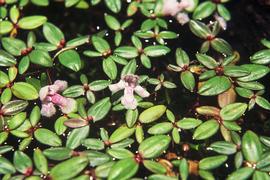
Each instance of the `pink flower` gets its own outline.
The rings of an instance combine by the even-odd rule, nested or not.
[[[187,13],[178,13],[176,16],[177,21],[182,25],[187,24],[185,23],[189,22],[190,18],[189,20],[189,17]]]
[[[220,27],[224,30],[226,30],[227,26],[227,24],[226,20],[222,17],[216,14],[214,16],[215,20],[219,23]]]
[[[66,81],[56,80],[53,85],[49,85],[41,88],[39,93],[40,99],[42,102],[41,114],[44,116],[49,117],[53,116],[56,112],[55,106],[58,106],[61,110],[63,113],[67,114],[73,112],[77,110],[77,102],[73,99],[64,97],[59,94],[67,88],[67,83]]]
[[[110,85],[109,84],[109,89],[114,93],[120,90],[124,89],[124,94],[121,98],[121,102],[127,110],[128,109],[136,109],[137,105],[138,105],[137,101],[134,96],[134,91],[140,96],[144,98],[150,96],[149,92],[147,91],[142,87],[138,84],[139,77],[136,75],[125,75],[125,76],[121,78],[121,79],[118,83]]]
[[[190,2],[191,4],[190,0],[181,0],[181,2],[179,2],[176,0],[163,0],[163,3],[162,14],[166,16],[168,15],[173,16],[178,15],[176,14],[182,11],[186,8],[191,5]]]

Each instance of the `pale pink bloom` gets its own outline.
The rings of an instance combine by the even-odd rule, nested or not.
[[[225,30],[227,29],[227,24],[226,20],[222,17],[216,14],[214,16],[215,19],[219,24],[222,29]]]
[[[166,16],[166,15],[175,16],[177,13],[182,11],[189,6],[190,3],[189,0],[183,0],[180,2],[179,2],[176,0],[163,0],[163,3],[162,14]]]
[[[187,13],[178,13],[176,16],[177,21],[182,25],[183,25],[189,22],[190,18],[189,20],[189,17]]]
[[[128,109],[136,109],[136,108],[138,104],[134,96],[134,91],[140,96],[144,98],[148,97],[150,96],[149,92],[142,87],[138,84],[139,77],[136,75],[125,75],[125,76],[121,78],[121,79],[118,83],[109,85],[109,89],[114,93],[123,89],[124,89],[124,94],[121,98],[121,102],[127,110]]]
[[[53,85],[49,85],[41,88],[39,94],[40,99],[42,102],[41,114],[44,116],[49,117],[53,116],[56,112],[55,105],[59,107],[63,113],[67,114],[73,112],[77,110],[77,102],[73,99],[64,97],[59,94],[67,88],[67,83],[66,81],[56,80]]]

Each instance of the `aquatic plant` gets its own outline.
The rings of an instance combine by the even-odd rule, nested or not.
[[[0,48],[0,179],[16,179],[37,180],[41,179],[54,180],[74,179],[78,180],[99,179],[119,180],[130,179],[168,180],[201,178],[206,179],[270,179],[270,136],[261,127],[268,128],[270,107],[269,98],[265,93],[270,70],[270,41],[262,39],[261,43],[266,47],[251,55],[249,60],[243,59],[221,32],[225,33],[232,17],[226,6],[229,0],[181,0],[128,0],[127,2],[119,0],[65,0],[58,2],[46,0],[0,0]],[[86,12],[100,21],[101,27],[86,27],[87,35],[78,25],[74,28],[79,32],[64,28],[42,9],[49,9],[60,5],[63,11]],[[193,53],[183,44],[171,43],[184,36],[178,32],[179,27],[188,29],[186,33],[194,39],[193,45],[198,52]],[[266,123],[256,121],[258,128],[247,125],[250,119],[260,119],[251,113],[259,110],[262,117],[268,116]]]

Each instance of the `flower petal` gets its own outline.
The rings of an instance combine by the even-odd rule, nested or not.
[[[109,88],[112,93],[114,93],[125,88],[125,82],[122,80],[121,79],[118,83],[109,85]]]
[[[49,93],[49,86],[45,86],[41,88],[39,92],[39,96],[41,101],[45,101],[46,98]]]
[[[163,5],[162,14],[165,15],[175,16],[177,13],[181,11],[189,5],[188,1],[185,0],[180,2],[180,3],[175,0],[163,0]]]
[[[138,84],[135,88],[135,92],[140,96],[144,98],[147,97],[151,96],[150,95],[150,93],[142,87],[139,85]]]
[[[186,23],[190,21],[188,20],[190,20],[188,15],[186,14],[188,13],[178,13],[176,17],[177,21],[182,25],[186,24]]]
[[[126,87],[124,92],[124,96],[122,97],[121,102],[123,104],[126,109],[136,109],[137,105],[137,102],[134,96],[133,88],[129,87]]]
[[[58,88],[58,91],[56,92],[61,92],[65,90],[68,86],[68,83],[65,81],[61,80],[57,80],[54,82],[54,86],[55,84]]]
[[[46,117],[50,117],[54,115],[56,112],[56,110],[53,103],[43,103],[42,106],[41,111],[41,115]]]
[[[77,101],[73,99],[69,98],[66,98],[66,104],[64,105],[59,106],[61,110],[64,114],[68,114],[72,112],[76,112],[77,110]]]

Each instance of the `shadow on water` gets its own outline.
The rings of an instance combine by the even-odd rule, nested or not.
[[[240,53],[242,63],[248,63],[250,55],[263,48],[258,41],[263,38],[270,38],[270,6],[264,6],[259,4],[254,0],[236,0],[228,4],[228,6],[232,13],[232,19],[228,25],[228,31],[220,33],[220,36],[227,40],[232,46],[236,50]],[[169,56],[153,59],[154,68],[146,71],[139,67],[140,74],[146,74],[152,77],[157,77],[161,72],[165,74],[166,79],[171,80],[177,84],[178,88],[175,90],[169,90],[168,92],[172,98],[169,107],[176,114],[177,120],[184,116],[194,116],[191,110],[194,108],[194,104],[199,98],[184,89],[180,82],[179,74],[167,71],[166,66],[169,64],[175,64],[174,52],[177,47],[181,47],[186,50],[193,60],[202,42],[189,31],[188,24],[183,27],[173,22],[169,24],[169,29],[179,33],[179,39],[167,42],[172,51]],[[93,34],[106,28],[103,18],[103,14],[107,9],[101,5],[87,10],[65,9],[62,3],[52,3],[49,8],[39,8],[31,6],[24,10],[25,15],[32,14],[42,14],[47,16],[50,22],[54,23],[61,28],[65,35],[66,41],[80,35]],[[251,129],[261,134],[270,136],[270,113],[258,107],[246,114],[243,125],[243,130]],[[85,57],[80,57],[88,62],[84,69],[84,73],[88,75],[90,81],[98,79],[107,79],[103,72],[97,72],[102,69],[101,63],[101,59],[89,59]],[[91,137],[98,137],[98,132],[100,127],[104,127],[110,131],[115,128],[108,125],[113,123],[120,124],[124,122],[123,113],[114,113],[108,119],[91,125]],[[75,74],[68,70],[57,67],[58,69],[51,70],[50,73],[52,80],[61,79],[65,79],[71,84],[80,84],[79,79],[79,74]],[[126,33],[123,37],[130,37],[133,31],[139,29],[141,22],[144,20],[142,16],[138,15],[134,18],[134,25]],[[198,102],[201,105],[216,105],[216,98],[200,98]],[[43,126],[50,129],[53,129],[55,118],[43,119]],[[222,180],[230,170],[230,168],[221,168],[215,174]],[[265,96],[269,99],[270,93],[269,75],[262,80],[266,87],[266,92]],[[186,142],[192,142],[191,133],[183,132],[181,137],[181,141]],[[161,91],[155,100],[159,103],[167,103],[164,96],[165,92]],[[192,151],[185,155],[191,159],[198,159],[203,155]],[[47,147],[32,143],[27,151],[31,154],[32,149],[38,146],[45,149]],[[181,154],[183,153],[179,145],[169,150]],[[124,12],[117,16],[120,21],[127,18]],[[97,95],[103,97],[111,94],[107,91]],[[109,32],[108,38],[113,45],[112,37],[113,33]],[[12,138],[9,142],[17,143],[17,140]],[[27,37],[22,31],[18,36]],[[123,46],[131,43],[124,41],[128,39],[124,39]],[[38,37],[41,37],[41,32],[37,32]],[[144,42],[144,46],[152,42]],[[141,175],[144,176],[144,171],[142,168]],[[87,46],[85,49],[89,49],[92,46]],[[82,52],[84,49],[77,49]]]

